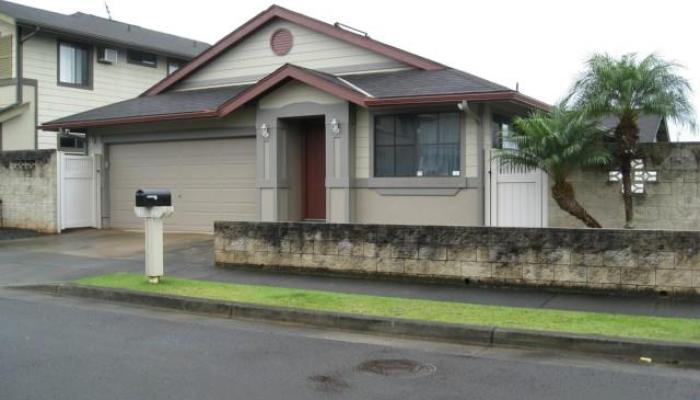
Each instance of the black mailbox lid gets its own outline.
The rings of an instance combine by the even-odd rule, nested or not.
[[[147,189],[143,188],[136,191],[135,198],[135,206],[140,207],[171,206],[172,204],[170,191],[166,189]]]

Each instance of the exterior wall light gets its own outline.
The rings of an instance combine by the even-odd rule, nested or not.
[[[340,135],[340,125],[337,119],[335,118],[333,118],[330,123],[331,127],[331,130],[335,137],[339,137]]]
[[[269,138],[269,131],[268,127],[264,122],[260,127],[260,132],[261,136],[265,139]]]

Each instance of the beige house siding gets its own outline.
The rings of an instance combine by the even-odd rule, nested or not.
[[[481,225],[479,191],[474,189],[465,189],[452,196],[410,195],[395,196],[391,195],[383,195],[373,189],[354,189],[355,207],[355,217],[353,222],[365,224],[398,224],[466,226],[472,226]]]
[[[344,100],[295,80],[286,84],[272,93],[260,99],[259,104],[259,109],[275,109],[284,107],[293,104],[305,103],[330,104],[342,103]]]
[[[257,31],[218,57],[201,70],[192,74],[177,87],[183,89],[223,86],[246,82],[254,82],[286,63],[290,63],[305,67],[333,73],[374,71],[386,69],[407,68],[404,64],[387,57],[286,21],[275,21]],[[274,55],[269,45],[270,37],[279,28],[287,28],[293,35],[293,45],[288,54],[281,56]]]
[[[363,107],[357,107],[357,112],[354,114],[356,119],[355,124],[354,157],[355,155],[355,178],[370,178],[370,139],[369,141],[370,134],[371,116],[369,110]]]
[[[478,146],[479,142],[480,125],[486,123],[483,119],[479,121],[471,114],[463,114],[464,141],[465,151],[464,149],[465,164],[465,171],[463,171],[464,176],[469,177],[478,177],[478,166],[480,150]]]
[[[34,85],[25,84],[23,87],[23,105],[7,112],[17,114],[2,122],[2,136],[1,141],[2,145],[0,150],[5,151],[34,149],[35,145],[35,124],[36,112],[35,108],[36,104],[35,98],[36,88]],[[4,86],[0,86],[0,98],[3,104],[10,104],[14,102],[16,97],[16,85],[12,83]]]
[[[126,49],[119,48],[118,62],[112,65],[97,63],[97,47],[93,45],[93,90],[61,86],[57,85],[58,46],[56,37],[52,35],[39,34],[24,43],[23,50],[24,55],[23,72],[24,78],[37,80],[39,97],[38,120],[39,124],[55,119],[137,96],[166,75],[167,59],[159,56],[157,68],[148,67],[126,63]],[[56,133],[40,130],[38,134],[39,149],[56,147]]]

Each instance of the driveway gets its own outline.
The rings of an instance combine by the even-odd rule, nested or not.
[[[57,235],[49,235],[32,238],[0,241],[0,285],[9,285],[65,281],[108,272],[127,271],[142,272],[144,267],[144,238],[142,232],[129,232],[110,230],[81,230]],[[166,273],[176,273],[181,276],[194,277],[206,276],[214,271],[213,262],[213,236],[206,234],[165,234],[165,255]]]

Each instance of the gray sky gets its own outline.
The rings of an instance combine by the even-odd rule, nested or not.
[[[652,52],[685,65],[684,73],[696,89],[693,96],[696,109],[700,109],[700,52],[696,43],[700,35],[700,25],[697,21],[700,9],[695,2],[687,0],[607,0],[567,1],[523,0],[481,1],[433,0],[429,1],[357,0],[339,2],[327,0],[280,0],[277,4],[331,23],[338,21],[368,32],[371,37],[459,69],[470,72],[513,88],[518,81],[521,92],[550,103],[562,97],[583,68],[584,61],[595,52],[607,52],[617,55],[631,51],[644,55]],[[182,2],[170,0],[108,0],[113,19],[213,43],[270,5],[267,1],[252,0],[240,1],[201,0]],[[14,0],[23,4],[65,13],[80,11],[106,17],[103,0]],[[700,135],[688,134],[687,129],[671,127],[673,138],[679,135],[684,140],[700,140]]]

